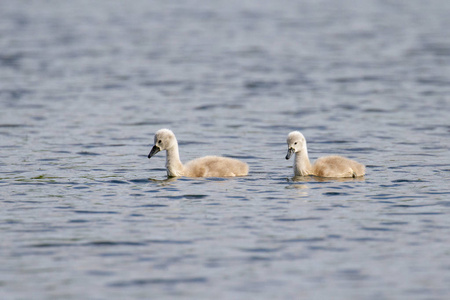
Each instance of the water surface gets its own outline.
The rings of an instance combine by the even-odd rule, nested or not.
[[[135,1],[125,4],[106,1],[37,2],[1,1],[0,8],[0,234],[2,242],[0,261],[0,294],[2,299],[158,299],[170,298],[209,299],[447,299],[450,292],[449,110],[450,106],[450,6],[448,1],[409,2],[374,1],[280,1],[262,4],[258,1],[171,2],[161,1]],[[209,153],[242,159],[251,166],[248,177],[225,179],[166,179],[163,152],[147,160],[156,129],[171,128],[178,137],[183,162]],[[285,161],[287,135],[292,130],[301,130],[308,141],[311,160],[323,155],[340,154],[367,165],[367,175],[364,179],[322,180],[315,178],[293,178],[292,161]]]

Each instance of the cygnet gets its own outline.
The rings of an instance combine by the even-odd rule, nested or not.
[[[180,159],[177,139],[172,131],[168,129],[159,129],[154,136],[154,144],[148,156],[150,158],[162,150],[166,150],[166,167],[168,176],[171,177],[183,176],[190,177],[225,177],[244,176],[248,174],[249,167],[246,163],[239,160],[225,157],[213,156],[206,156],[190,161],[184,165],[182,163]]]
[[[311,164],[308,155],[306,139],[300,131],[294,131],[289,133],[287,140],[288,148],[286,159],[289,159],[295,152],[294,172],[295,176],[304,176],[311,175],[321,177],[359,177],[365,175],[365,166],[353,160],[339,156],[329,156],[318,158],[312,166]]]

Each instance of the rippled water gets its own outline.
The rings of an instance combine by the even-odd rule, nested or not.
[[[449,164],[450,58],[450,1],[427,1],[275,1],[263,4],[258,1],[134,1],[129,3],[108,1],[0,1],[0,299],[159,299],[175,297],[197,299],[447,299],[450,293],[450,168]],[[166,126],[177,134],[183,162],[209,153],[235,157],[248,162],[251,171],[248,177],[228,179],[166,179],[163,152],[148,161],[147,157],[155,131]],[[287,135],[291,130],[301,130],[307,138],[311,158],[329,154],[344,155],[368,165],[365,179],[329,180],[293,178],[292,161],[285,161]]]

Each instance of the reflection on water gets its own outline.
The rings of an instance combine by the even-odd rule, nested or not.
[[[286,189],[294,189],[298,191],[297,195],[300,197],[306,197],[308,196],[308,192],[309,186],[305,184],[293,184],[286,186]]]
[[[450,88],[449,1],[347,1],[211,1],[198,6],[190,2],[148,1],[117,2],[105,1],[28,2],[7,0],[0,2],[0,232],[2,243],[0,282],[2,299],[143,299],[148,298],[229,299],[311,299],[446,299],[449,294],[450,213],[448,116]],[[236,157],[249,163],[250,175],[237,178],[167,178],[163,156],[146,159],[156,129],[169,127],[179,134],[182,162],[210,154]],[[331,154],[345,156],[367,165],[367,176],[360,178],[292,177],[292,166],[285,161],[285,136],[295,129],[307,134],[311,159]]]
[[[168,177],[165,179],[157,179],[149,178],[148,180],[152,182],[159,183],[157,184],[161,186],[165,186],[170,185],[170,183],[174,182],[180,178],[178,177]]]
[[[364,181],[367,174],[366,176],[356,177],[351,177],[337,178],[329,177],[309,176],[294,176],[294,177],[290,179],[290,181],[295,182],[353,182]]]

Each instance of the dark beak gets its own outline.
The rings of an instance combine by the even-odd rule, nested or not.
[[[286,158],[287,161],[292,155],[295,151],[295,149],[293,148],[289,148],[287,154],[285,158]]]
[[[148,157],[149,159],[156,154],[162,150],[156,145],[154,145],[151,150],[149,154],[148,153]]]

